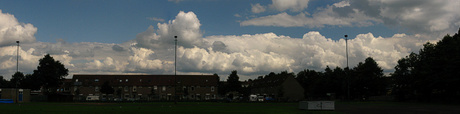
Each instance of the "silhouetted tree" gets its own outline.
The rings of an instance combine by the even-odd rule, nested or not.
[[[13,88],[18,87],[20,88],[22,84],[21,82],[23,82],[24,78],[24,74],[21,72],[16,72],[16,73],[12,75],[12,79],[10,79],[10,82]]]
[[[0,75],[0,88],[5,88],[9,87],[9,81],[5,80],[2,75],[1,77]]]
[[[397,66],[395,67],[395,71],[392,75],[393,81],[395,85],[393,89],[395,94],[399,100],[405,100],[411,97],[423,101],[429,101],[433,99],[448,101],[460,101],[460,88],[458,88],[460,85],[460,65],[460,30],[454,36],[447,35],[435,44],[429,42],[423,45],[425,46],[419,51],[419,54],[412,53],[407,57],[400,59]]]
[[[414,53],[411,53],[410,55],[398,60],[398,64],[399,65],[395,66],[395,71],[391,75],[393,79],[393,82],[394,86],[392,91],[395,96],[396,100],[403,101],[408,99],[408,97],[413,97],[414,90],[413,86],[415,82],[414,68],[417,60],[418,59],[418,55]]]
[[[305,98],[312,99],[316,99],[316,98],[324,96],[323,92],[321,92],[322,88],[322,83],[321,85],[322,80],[321,77],[322,73],[320,72],[316,72],[315,70],[311,70],[308,69],[301,71],[298,73],[296,78],[301,85],[303,86],[305,94],[304,92],[304,94]]]
[[[42,84],[42,83],[37,75],[29,74],[27,74],[22,82],[21,87],[27,89],[35,90],[39,90],[41,88]]]
[[[383,71],[378,65],[373,58],[369,57],[368,57],[363,64],[361,61],[354,69],[355,75],[354,73],[355,79],[352,84],[353,91],[354,95],[358,98],[362,97],[366,98],[370,96],[381,95],[385,94],[386,85],[383,73]]]
[[[62,84],[62,79],[63,81],[64,77],[68,75],[68,71],[60,61],[55,61],[54,58],[47,54],[43,58],[39,60],[39,65],[36,71],[35,69],[33,75],[37,76],[38,80],[34,80],[37,81],[39,81],[44,89],[45,94],[51,93],[55,93],[57,88]]]
[[[235,70],[233,70],[229,76],[227,80],[227,85],[228,83],[227,87],[228,91],[227,89],[228,92],[234,91],[239,92],[239,91],[241,88],[241,82],[239,80],[239,76],[237,75],[237,71]]]

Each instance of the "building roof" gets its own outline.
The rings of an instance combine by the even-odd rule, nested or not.
[[[104,82],[108,81],[110,86],[170,86],[174,85],[174,80],[177,80],[177,85],[188,86],[216,86],[218,82],[218,76],[212,75],[176,75],[178,76],[170,75],[104,75],[96,74],[98,75],[90,74],[75,74],[72,80],[75,84],[73,85],[94,86],[101,86]]]

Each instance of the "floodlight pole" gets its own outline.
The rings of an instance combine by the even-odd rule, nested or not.
[[[19,43],[21,42],[17,41],[16,40],[17,46],[17,68],[16,72],[18,72],[18,65],[19,51]]]
[[[348,38],[347,40],[348,35],[345,35],[346,40],[345,38],[346,44],[346,55],[347,63],[347,67],[349,67],[348,64],[348,46],[347,42]]]
[[[176,64],[177,66],[177,36],[174,36],[175,40],[174,39],[175,43],[175,63],[174,67],[175,65],[174,78],[174,98],[175,102],[173,103],[177,104],[177,83],[176,76],[177,78],[176,70],[177,72],[176,66],[177,68]]]
[[[18,83],[18,79],[15,83],[15,90],[16,88],[15,93],[15,103],[18,103],[18,87],[17,89]],[[16,41],[17,45],[17,68],[16,73],[20,72],[18,70],[18,64],[19,58],[18,60],[19,56],[19,45],[20,41]]]
[[[350,78],[346,70],[345,72],[347,76],[347,96],[349,100],[350,96],[350,89],[349,84],[350,86],[350,80],[349,82]],[[345,38],[346,44],[346,53],[347,65],[347,69],[350,69],[348,63],[348,42],[347,44],[348,37],[347,39],[348,35],[344,35],[344,36],[346,39]]]

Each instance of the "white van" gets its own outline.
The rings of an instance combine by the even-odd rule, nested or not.
[[[99,96],[87,96],[86,99],[88,101],[98,101],[99,100]]]
[[[257,95],[250,95],[249,97],[249,101],[257,101]]]
[[[265,96],[258,96],[258,100],[259,102],[263,102],[265,100],[264,97]]]

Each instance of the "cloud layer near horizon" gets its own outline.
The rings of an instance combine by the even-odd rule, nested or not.
[[[346,67],[345,46],[345,40],[332,40],[315,31],[308,32],[301,38],[295,38],[269,33],[235,36],[235,35],[203,37],[200,28],[201,24],[197,16],[192,12],[184,12],[180,11],[174,20],[157,24],[157,29],[153,26],[148,27],[145,31],[138,34],[135,39],[121,44],[114,44],[91,42],[68,43],[60,40],[55,43],[36,42],[34,36],[37,29],[31,24],[21,24],[10,14],[1,13],[0,17],[7,17],[17,24],[8,24],[12,21],[0,21],[0,28],[28,28],[35,28],[28,31],[16,32],[16,36],[31,36],[27,42],[21,43],[20,52],[20,71],[30,73],[37,67],[38,61],[44,54],[49,53],[57,60],[61,61],[69,70],[70,74],[87,73],[95,74],[100,73],[136,73],[159,74],[172,74],[174,70],[174,36],[178,36],[177,61],[178,74],[208,74],[217,73],[224,78],[233,70],[237,70],[242,79],[255,78],[259,75],[283,71],[296,72],[305,69],[323,70],[326,66],[335,67]],[[407,55],[411,52],[417,52],[429,38],[419,35],[396,34],[392,37],[386,38],[375,36],[371,33],[363,33],[348,41],[349,48],[350,68],[368,57],[373,57],[384,70],[391,71],[399,59]],[[0,36],[0,41],[5,42],[0,48],[0,74],[9,79],[15,71],[16,47],[15,42],[18,37]]]

